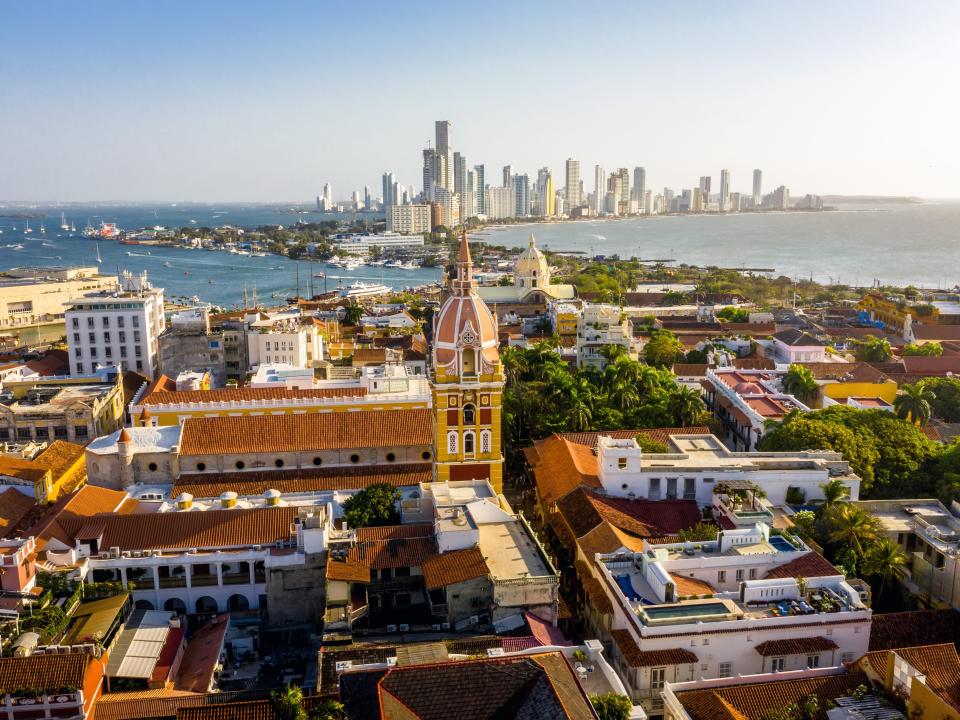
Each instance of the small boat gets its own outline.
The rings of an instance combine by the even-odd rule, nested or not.
[[[69,231],[71,234],[75,234],[77,232],[75,223],[71,222],[70,226]]]
[[[102,262],[102,258],[100,252],[99,244],[97,242],[96,247],[96,262],[99,264],[103,263]]]
[[[46,234],[46,230],[44,224],[41,222],[39,230],[40,234]]]
[[[24,226],[23,234],[26,235],[30,233],[30,230],[29,221],[26,221],[25,228]]]
[[[170,268],[172,267],[172,263],[168,261],[165,261],[163,264],[164,267]]]
[[[69,231],[71,226],[67,224],[65,217],[65,213],[61,212],[61,218],[60,229],[64,231]]]
[[[361,281],[357,281],[340,291],[341,296],[345,298],[359,298],[380,295],[392,292],[392,288],[382,284],[366,283]]]

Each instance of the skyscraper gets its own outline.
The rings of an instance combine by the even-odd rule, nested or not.
[[[529,217],[530,202],[529,201],[529,178],[527,174],[515,174],[513,178],[515,205],[515,218]]]
[[[475,208],[478,215],[486,215],[485,190],[485,166],[482,164],[473,166],[476,173],[475,202]]]
[[[382,175],[382,187],[383,207],[387,212],[393,205],[397,204],[397,199],[394,194],[394,190],[396,183],[394,173],[389,172]]]
[[[721,169],[720,190],[720,195],[719,208],[721,212],[726,212],[729,208],[730,182],[730,171],[727,169]]]
[[[548,167],[543,167],[538,172],[536,187],[536,203],[537,215],[548,217],[555,215],[555,194],[552,173]]]
[[[709,199],[711,188],[711,184],[712,180],[711,176],[701,176],[699,183],[699,188],[705,199],[705,201]]]
[[[452,190],[452,171],[453,159],[451,156],[451,142],[450,144],[452,124],[448,121],[435,121],[435,148],[439,161],[439,174],[436,180],[436,184],[444,188]]]
[[[452,124],[448,121],[435,121],[435,148],[437,152],[444,155],[448,155],[450,151],[450,139]]]
[[[602,166],[598,164],[595,167],[595,184],[594,203],[593,212],[598,213],[603,212],[605,208],[606,184],[605,172]]]
[[[625,215],[629,213],[630,197],[630,181],[628,168],[619,168],[615,174],[618,179],[615,191],[615,196],[616,212],[620,215]]]
[[[513,174],[512,165],[505,165],[503,168],[503,187],[509,187],[513,186]]]
[[[332,191],[332,187],[330,183],[325,183],[323,191],[324,209],[325,211],[329,211],[332,209],[333,201]]]
[[[364,185],[364,208],[368,210],[372,209],[372,204],[371,189],[369,185]]]
[[[466,177],[467,171],[466,158],[459,152],[454,152],[453,156],[454,166],[453,176],[454,186],[454,191],[458,193],[463,193],[466,188]]]
[[[566,160],[565,191],[566,210],[569,214],[574,208],[581,206],[581,195],[580,164],[579,160],[569,158]]]
[[[638,166],[634,168],[633,177],[633,198],[637,203],[638,212],[645,212],[646,175],[645,168]]]
[[[752,198],[754,207],[760,207],[762,200],[762,171],[759,169],[754,169],[753,174]]]

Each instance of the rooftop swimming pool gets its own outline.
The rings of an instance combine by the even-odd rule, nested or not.
[[[643,607],[638,612],[645,624],[652,625],[675,624],[689,622],[701,622],[727,620],[736,616],[736,607],[724,600],[714,600],[712,601],[696,602]]]
[[[769,544],[780,552],[796,552],[797,550],[785,537],[772,535],[768,539]]]

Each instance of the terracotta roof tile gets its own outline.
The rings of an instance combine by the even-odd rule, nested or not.
[[[423,574],[427,590],[431,590],[470,580],[489,576],[490,571],[478,546],[468,549],[452,551],[434,555],[426,559],[423,563]]]
[[[433,439],[432,413],[428,408],[421,409],[350,412],[343,412],[249,416],[192,418],[183,423],[180,445],[180,456],[220,454],[245,454],[263,452],[288,452],[338,449],[371,448],[430,445]]]
[[[356,537],[358,542],[390,540],[404,538],[434,538],[434,530],[431,523],[416,523],[410,524],[365,527],[356,529]]]
[[[766,575],[765,579],[780,578],[789,578],[802,577],[806,578],[817,577],[827,577],[843,574],[816,551],[811,551],[796,559],[770,570]]]
[[[207,705],[207,695],[164,688],[154,690],[104,693],[97,701],[91,720],[124,720],[166,718],[174,718],[179,708]]]
[[[771,640],[756,645],[754,650],[763,657],[793,655],[807,653],[819,653],[838,649],[837,644],[828,638],[821,636],[806,637]]]
[[[124,550],[211,548],[228,547],[244,547],[258,545],[272,545],[279,540],[287,541],[290,537],[290,529],[298,509],[287,507],[260,508],[164,513],[117,515],[111,514],[97,516],[94,521],[103,525],[101,547],[119,547]],[[62,520],[63,528],[70,537],[90,527],[89,521],[82,519]]]
[[[923,610],[893,613],[876,614],[872,617],[869,650],[881,650],[917,646],[925,644],[950,642],[960,646],[960,613],[952,609]]]
[[[960,658],[954,645],[950,643],[897,649],[894,652],[925,676],[924,684],[942,699],[956,710],[960,710]]]
[[[51,689],[67,686],[83,688],[86,669],[93,658],[86,654],[72,653],[57,655],[47,654],[33,655],[25,657],[8,657],[0,658],[0,695],[16,692],[24,688]]]
[[[432,480],[432,465],[428,463],[411,464],[346,466],[265,471],[254,471],[215,473],[182,473],[172,489],[173,497],[187,491],[196,498],[218,498],[224,491],[233,491],[242,496],[260,495],[270,488],[285,493],[296,493],[362,489],[372,484],[388,484],[396,487],[411,486]]]
[[[48,447],[34,458],[34,462],[50,470],[54,479],[58,479],[75,465],[83,460],[85,446],[61,440],[54,440]]]
[[[671,576],[675,584],[677,596],[701,595],[706,594],[712,595],[716,592],[715,588],[708,582],[692,577],[688,577],[673,573]]]
[[[645,667],[686,664],[699,662],[697,656],[689,650],[681,648],[647,651],[642,651],[628,630],[624,629],[617,629],[610,631],[613,639],[622,657],[632,667]]]
[[[375,570],[400,567],[422,567],[426,560],[437,553],[435,538],[431,537],[401,537],[379,540],[358,540],[356,544],[350,548],[348,555],[349,560],[366,566]]]
[[[629,439],[641,434],[653,440],[668,444],[671,436],[679,434],[710,434],[710,429],[705,426],[692,426],[688,427],[664,428],[650,428],[633,430],[596,431],[560,433],[559,437],[573,443],[587,446],[594,449],[600,436],[611,437],[615,439]]]
[[[794,680],[787,680],[753,684],[737,685],[676,693],[678,700],[692,720],[750,720],[767,716],[771,710],[784,707],[810,695],[817,697],[821,708],[841,697],[850,696],[859,685],[870,686],[870,681],[864,673],[858,672]],[[818,716],[818,720],[827,716],[823,713]]]
[[[193,632],[189,639],[187,646],[182,658],[176,680],[177,689],[201,693],[205,693],[210,689],[229,625],[230,615],[222,612]]]
[[[579,486],[556,502],[557,508],[576,537],[581,537],[605,521],[617,528],[635,536],[647,538],[676,534],[680,530],[692,527],[701,519],[695,500],[666,500],[656,501],[608,497]]]
[[[582,444],[573,443],[556,434],[548,438],[536,442],[525,454],[532,470],[539,495],[548,505],[552,505],[558,499],[580,485],[596,488],[600,486],[597,474],[597,463],[591,449]]]
[[[33,498],[21,492],[15,488],[11,487],[0,493],[0,537],[5,537],[9,531],[18,526],[35,505]]]
[[[65,350],[55,349],[51,349],[46,352],[42,358],[35,360],[31,360],[26,363],[26,367],[42,376],[48,376],[65,375],[69,374],[69,355]]]
[[[152,406],[182,403],[216,403],[270,401],[284,400],[322,398],[361,397],[366,395],[366,389],[361,387],[312,389],[308,390],[281,387],[263,388],[237,387],[206,390],[188,390],[178,391],[160,390],[151,392],[140,403],[145,406]]]
[[[4,455],[0,455],[0,475],[5,475],[23,481],[31,483],[41,480],[46,476],[49,469],[45,466],[40,465],[36,461]]]
[[[335,558],[332,553],[328,555],[326,570],[326,580],[350,582],[369,584],[371,579],[370,567],[348,557],[344,558]]]
[[[138,503],[129,499],[126,493],[90,485],[85,485],[71,494],[62,496],[38,518],[32,519],[29,527],[23,529],[23,536],[32,535],[43,540],[57,539],[72,546],[72,538],[64,531],[64,523],[93,516],[101,513],[124,512],[134,512]]]

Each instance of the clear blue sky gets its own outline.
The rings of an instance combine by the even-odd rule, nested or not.
[[[593,188],[593,167],[645,166],[652,187],[691,187],[700,175],[732,169],[734,189],[748,189],[751,168],[763,167],[767,187],[784,182],[795,192],[915,194],[930,197],[960,197],[960,95],[955,82],[960,59],[960,3],[956,2],[652,2],[284,2],[0,0],[0,200],[294,200],[312,198],[330,180],[339,199],[368,183],[378,195],[381,172],[392,169],[402,183],[420,188],[421,149],[432,136],[435,118],[453,121],[453,147],[488,167],[488,182],[497,182],[504,163],[535,176],[538,166],[551,166],[561,186],[565,157],[580,158],[587,190]]]

